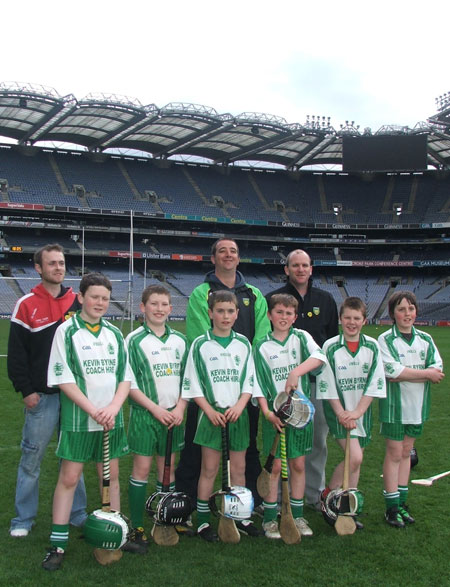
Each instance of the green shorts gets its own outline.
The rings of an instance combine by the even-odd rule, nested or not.
[[[325,417],[332,437],[336,439],[345,439],[347,435],[347,430],[339,422],[329,402],[324,399],[323,404]],[[361,448],[366,448],[371,441],[372,417],[372,412],[370,405],[363,417],[363,427],[366,437],[358,436],[359,443]]]
[[[147,456],[152,456],[156,454],[160,456],[165,456],[167,434],[168,428],[152,416],[148,410],[131,406],[130,411],[128,434],[127,433],[130,451],[136,454]],[[173,428],[172,453],[178,452],[184,448],[184,430],[183,426],[177,426]]]
[[[98,462],[103,462],[103,431],[81,432],[61,431],[56,452],[57,456],[66,460],[77,462],[87,462],[91,461]],[[128,454],[129,450],[127,439],[124,428],[120,427],[109,431],[110,459],[118,458]]]
[[[305,428],[297,429],[287,425],[285,429],[286,445],[286,450],[287,458],[291,459],[310,454],[312,450],[314,427],[313,420]],[[276,433],[276,431],[272,424],[264,418],[262,420],[263,448],[263,454],[267,457],[270,453],[271,449]],[[279,442],[275,457],[281,458],[280,446]]]
[[[214,426],[203,411],[199,409],[199,415],[196,433],[194,439],[194,443],[220,451],[222,450],[222,435],[220,426]],[[229,448],[233,451],[243,451],[247,449],[249,445],[249,426],[248,411],[245,409],[237,421],[229,424]],[[223,413],[225,410],[216,407],[217,411]]]
[[[389,439],[397,441],[402,441],[406,435],[407,436],[414,438],[420,437],[423,431],[423,424],[410,424],[388,423],[382,422],[380,428],[380,434],[385,437]]]

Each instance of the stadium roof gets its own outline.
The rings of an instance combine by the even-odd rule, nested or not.
[[[237,116],[219,113],[213,108],[200,105],[175,102],[162,107],[152,104],[144,106],[136,99],[108,94],[90,94],[78,101],[72,94],[61,96],[53,88],[13,82],[2,82],[0,86],[0,136],[15,140],[18,144],[38,146],[43,143],[53,142],[65,144],[70,143],[94,152],[143,152],[155,158],[169,158],[192,157],[218,164],[229,164],[241,162],[253,162],[296,170],[312,166],[342,165],[342,137],[372,134],[370,128],[361,132],[354,122],[347,122],[337,130],[331,127],[330,118],[309,116],[304,124],[288,124],[285,119],[277,116],[247,111]],[[428,134],[428,165],[442,169],[450,169],[450,93],[438,99],[437,113],[424,122],[417,123],[414,128],[391,126],[382,126],[374,135],[411,134]]]

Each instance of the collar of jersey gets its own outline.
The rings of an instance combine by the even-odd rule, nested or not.
[[[151,334],[157,338],[164,342],[168,337],[170,333],[170,328],[166,323],[165,326],[165,330],[164,334],[160,337],[157,335],[155,333],[148,325],[144,320],[143,326],[144,330],[150,334]]]
[[[396,324],[393,325],[393,330],[396,336],[400,338],[407,344],[411,346],[415,338],[416,334],[416,330],[414,326],[412,326],[412,331],[411,329],[412,336],[410,340],[407,340],[402,334],[399,330]]]
[[[352,352],[349,348],[346,341],[343,333],[340,333],[340,337],[339,342],[341,346],[345,346],[346,350],[353,356],[357,356],[358,352],[364,341],[364,336],[362,332],[360,332],[359,340],[358,342],[358,346],[355,352]]]
[[[80,310],[76,313],[75,317],[78,322],[80,327],[84,328],[90,332],[94,337],[98,337],[102,329],[103,324],[103,320],[101,317],[99,323],[95,324],[91,324],[87,322],[84,321],[81,317],[81,310]],[[90,328],[98,326],[99,326],[98,330],[95,332]]]
[[[269,338],[274,342],[282,346],[284,346],[288,340],[293,331],[293,327],[291,326],[287,335],[284,341],[280,341],[273,336],[273,332],[268,333]]]
[[[232,329],[229,337],[219,337],[214,334],[213,335],[212,329],[209,329],[206,334],[209,339],[209,340],[213,340],[217,342],[218,344],[224,348],[226,348],[230,343],[236,336],[236,334]]]

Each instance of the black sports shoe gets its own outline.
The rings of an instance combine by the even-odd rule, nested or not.
[[[199,536],[203,539],[208,542],[217,542],[219,541],[219,537],[210,525],[209,523],[204,523],[198,528],[197,532]]]
[[[49,552],[48,551],[42,563],[42,567],[46,570],[51,571],[59,570],[62,565],[64,557],[64,550],[60,548],[56,547],[52,547]]]
[[[385,519],[388,524],[394,527],[400,528],[404,528],[405,524],[399,510],[398,506],[392,506],[386,510],[385,515]]]
[[[143,527],[136,527],[138,528],[133,528],[131,532],[127,542],[122,546],[122,550],[128,552],[136,554],[146,554],[148,550],[148,540],[145,534]]]
[[[413,524],[416,520],[410,515],[408,506],[405,504],[401,504],[398,509],[401,517],[404,522],[408,524]]]
[[[260,531],[251,520],[245,520],[243,521],[236,521],[236,526],[239,532],[246,535],[250,537],[259,537],[265,534],[261,531]]]

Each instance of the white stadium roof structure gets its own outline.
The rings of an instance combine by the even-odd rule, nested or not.
[[[108,94],[90,94],[79,100],[71,94],[62,97],[52,88],[17,82],[1,82],[0,87],[0,137],[5,137],[19,145],[37,146],[73,144],[88,151],[150,156],[154,158],[192,160],[224,165],[249,163],[258,166],[297,170],[316,166],[333,167],[342,165],[342,137],[347,136],[361,136],[373,133],[369,128],[361,132],[355,124],[348,121],[337,130],[330,124],[330,118],[309,115],[305,123],[289,123],[282,117],[260,113],[246,112],[236,116],[218,113],[214,108],[193,104],[174,102],[162,107],[152,104],[143,106],[137,99]],[[428,166],[438,169],[450,169],[450,93],[437,98],[437,113],[424,122],[419,122],[412,128],[390,125],[382,126],[374,135],[428,134]]]

